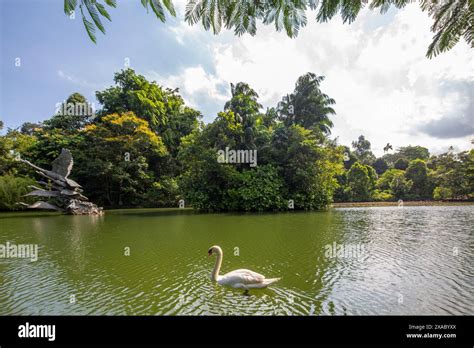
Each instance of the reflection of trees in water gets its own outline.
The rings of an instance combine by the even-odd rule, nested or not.
[[[308,280],[304,282],[298,281],[299,288],[283,288],[284,295],[279,287],[272,290],[283,296],[285,301],[276,305],[275,315],[288,315],[287,309],[292,309],[296,313],[303,315],[318,315],[325,312],[324,308],[333,287],[333,269],[335,265],[334,261],[325,257],[325,245],[330,244],[334,240],[338,240],[341,230],[332,226],[341,226],[341,216],[335,212],[331,210],[323,212],[293,212],[286,214],[269,215],[275,230],[269,230],[272,236],[276,231],[278,238],[265,238],[265,247],[273,251],[278,250],[277,256],[286,264],[281,268],[293,274],[276,274],[284,278],[290,276]],[[306,262],[300,262],[303,254]],[[267,260],[271,263],[276,260]],[[277,263],[274,268],[279,268]]]
[[[32,218],[28,219],[29,223],[29,230],[32,230],[36,236],[40,251],[39,257],[48,257],[51,261],[58,260],[57,265],[62,266],[67,265],[64,270],[69,273],[83,272],[90,259],[87,255],[91,255],[96,247],[96,237],[104,218],[103,216],[62,216],[56,216]]]
[[[20,314],[24,315],[47,314],[67,314],[69,310],[76,314],[84,313],[81,306],[68,307],[69,298],[70,294],[77,294],[84,290],[83,279],[87,265],[94,262],[87,256],[93,253],[96,242],[95,236],[100,226],[103,217],[93,216],[65,216],[39,213],[25,215],[20,213],[1,222],[5,227],[1,240],[6,240],[18,244],[38,244],[38,259],[35,263],[25,259],[11,259],[1,262],[0,292],[5,296],[0,296],[0,314]]]
[[[358,270],[370,255],[372,234],[377,228],[378,221],[373,218],[373,213],[367,209],[343,208],[330,211],[331,220],[326,219],[327,227],[326,234],[321,237],[321,260],[323,267],[317,277],[319,281],[320,294],[317,296],[320,300],[320,309],[314,314],[339,315],[350,314],[347,299],[351,298],[351,294],[346,291],[345,287],[352,282],[357,282],[359,277]],[[330,248],[331,254],[327,258],[325,245]],[[342,246],[344,256],[338,256],[338,251]],[[357,252],[344,254],[348,250],[357,250]]]

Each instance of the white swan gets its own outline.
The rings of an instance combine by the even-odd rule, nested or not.
[[[279,278],[274,278],[266,279],[265,276],[247,269],[240,269],[232,271],[223,275],[219,275],[223,257],[223,251],[219,246],[215,245],[208,250],[208,254],[210,257],[213,253],[217,253],[217,257],[214,268],[211,274],[211,279],[221,285],[226,285],[235,288],[246,290],[260,288],[265,288],[281,279]]]

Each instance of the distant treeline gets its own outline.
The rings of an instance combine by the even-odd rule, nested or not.
[[[334,100],[320,90],[324,78],[308,72],[298,79],[293,92],[283,97],[277,105],[263,112],[256,92],[245,83],[231,84],[231,97],[212,123],[203,124],[201,112],[186,106],[178,91],[163,87],[128,69],[115,74],[115,85],[95,94],[102,108],[93,113],[86,100],[80,93],[73,93],[51,118],[39,124],[27,122],[17,129],[8,129],[5,135],[0,137],[0,209],[15,210],[20,208],[15,202],[28,200],[24,196],[36,175],[31,169],[15,159],[19,156],[47,169],[63,148],[70,149],[75,160],[71,177],[83,186],[85,195],[94,202],[107,208],[124,207],[174,207],[182,198],[187,206],[207,211],[256,211],[324,208],[332,202],[411,199],[453,199],[466,200],[474,198],[474,151],[431,156],[426,148],[418,146],[402,147],[390,153],[390,143],[386,146],[387,154],[377,159],[373,154],[369,141],[362,136],[352,143],[352,149],[330,138]]]

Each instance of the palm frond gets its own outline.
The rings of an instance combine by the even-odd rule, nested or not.
[[[157,17],[160,21],[165,22],[166,18],[165,16],[164,9],[160,1],[161,0],[149,0],[150,5],[153,11]]]
[[[163,3],[165,7],[172,16],[175,17],[176,15],[176,11],[173,4],[171,0],[163,0]]]
[[[105,34],[105,28],[104,28],[100,19],[99,13],[96,8],[94,2],[91,0],[82,0],[86,7],[90,16],[92,19],[95,25],[101,32]]]
[[[321,22],[327,22],[339,13],[344,23],[350,23],[354,21],[364,6],[368,5],[370,9],[379,9],[383,14],[392,6],[400,9],[416,0],[188,0],[185,9],[185,21],[191,25],[196,25],[199,21],[205,30],[212,30],[214,34],[218,34],[224,27],[231,30],[238,36],[245,34],[255,35],[257,30],[257,21],[262,21],[266,25],[273,24],[278,32],[284,29],[287,35],[292,38],[297,36],[299,32],[307,23],[307,9],[316,11],[316,21]],[[462,37],[470,46],[474,48],[474,0],[418,0],[422,11],[426,11],[434,20],[431,30],[434,34],[433,40],[428,49],[426,55],[430,58],[450,49],[456,45]],[[80,4],[83,22],[90,39],[95,42],[95,27],[105,33],[100,17],[111,18],[105,7],[101,2],[111,7],[117,7],[117,0],[64,0],[64,12],[68,15]],[[147,9],[151,8],[160,21],[166,22],[165,8],[172,16],[176,16],[176,11],[171,0],[140,0],[142,5]],[[87,9],[89,17],[85,16],[82,9],[83,4]]]
[[[95,28],[94,24],[88,20],[84,14],[82,7],[82,5],[80,5],[80,9],[84,26],[89,37],[94,43],[96,43]]]
[[[117,5],[116,0],[104,0],[104,1],[108,6],[116,8]]]
[[[64,12],[66,15],[70,15],[72,11],[74,11],[77,5],[77,0],[64,0]]]
[[[429,46],[426,55],[429,58],[435,57],[442,52],[448,51],[458,43],[461,37],[465,38],[467,43],[473,47],[473,40],[474,2],[465,0],[449,0],[441,4],[436,1],[426,2],[422,3],[423,9],[428,11],[429,15],[435,19],[431,29],[435,34],[432,42]]]
[[[111,18],[109,14],[106,10],[104,6],[101,4],[97,2],[95,4],[97,8],[97,9],[102,16],[106,18],[110,21],[111,21]]]

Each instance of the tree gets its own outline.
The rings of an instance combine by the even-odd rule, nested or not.
[[[281,125],[274,131],[271,145],[273,162],[277,164],[285,182],[288,198],[293,200],[296,209],[320,209],[331,203],[335,191],[338,185],[336,176],[342,173],[342,153],[341,149],[329,143],[320,144],[320,141],[313,132],[298,125],[287,127]]]
[[[327,206],[332,200],[337,184],[336,176],[342,173],[342,150],[314,132],[299,125],[283,122],[277,123],[269,119],[266,125],[262,114],[258,114],[259,106],[256,93],[246,84],[238,83],[232,89],[232,98],[225,106],[225,110],[219,113],[214,121],[203,127],[202,132],[197,130],[183,138],[178,156],[180,163],[183,163],[183,172],[178,181],[186,202],[198,209],[210,211],[235,210],[270,210],[287,209],[288,201],[293,200],[295,209],[317,209]],[[217,162],[217,152],[227,147],[231,149],[248,149],[246,134],[252,134],[252,150],[256,150],[258,155],[258,168],[251,168],[248,163],[232,164],[223,164]]]
[[[420,197],[427,195],[427,184],[428,172],[426,164],[423,160],[417,159],[410,162],[407,169],[406,168],[405,176],[407,179],[412,181],[413,183],[411,190],[411,192]]]
[[[18,164],[20,163],[15,159],[19,156],[22,158],[31,159],[32,154],[34,151],[35,144],[37,140],[35,136],[21,133],[17,130],[13,130],[9,129],[6,134],[0,137],[0,175],[5,175],[9,174],[17,176],[27,176],[35,173],[27,167]]]
[[[234,139],[242,133],[242,127],[237,121],[233,111],[219,113],[217,118],[211,123],[205,126],[201,132],[196,130],[183,138],[178,155],[178,159],[183,165],[182,172],[179,178],[179,187],[186,202],[198,210],[211,211],[231,210],[236,206],[228,193],[240,183],[240,175],[236,166],[217,163],[217,151],[228,146],[232,149],[235,143]]]
[[[408,168],[409,162],[407,159],[403,158],[399,158],[394,164],[394,168],[400,170],[406,170]]]
[[[147,121],[150,127],[155,133],[161,137],[169,152],[174,158],[177,154],[180,142],[182,137],[191,133],[191,131],[199,126],[199,120],[201,113],[184,105],[184,101],[178,93],[178,90],[164,89],[155,82],[149,82],[144,76],[136,74],[133,69],[125,69],[115,74],[114,81],[116,85],[108,88],[103,91],[96,92],[97,99],[102,105],[102,109],[97,112],[99,119],[104,116],[115,113],[123,113],[131,111],[138,117]]]
[[[364,165],[358,162],[355,162],[347,173],[347,183],[350,194],[352,201],[369,201],[375,188],[376,180],[376,175],[374,170],[372,167]]]
[[[26,122],[21,125],[20,130],[21,133],[27,135],[34,135],[35,131],[43,127],[41,123],[38,123]]]
[[[391,190],[381,191],[376,189],[372,195],[372,199],[375,201],[389,201],[393,200],[394,196]]]
[[[321,92],[320,85],[324,78],[323,76],[318,76],[313,73],[307,73],[297,79],[294,92],[284,97],[278,105],[279,118],[288,126],[293,124],[302,126],[304,128],[313,130],[324,135],[330,134],[330,130],[333,124],[329,117],[330,115],[334,115],[335,111],[331,106],[335,104],[335,100]]]
[[[260,120],[261,121],[257,121],[262,125],[267,128],[274,127],[276,124],[278,117],[278,113],[277,108],[273,107],[269,107],[265,112],[259,116]]]
[[[406,196],[410,191],[413,185],[413,183],[411,180],[407,180],[403,172],[402,171],[398,171],[393,173],[392,179],[389,184],[390,190],[396,198],[405,198]]]
[[[362,135],[360,135],[357,141],[353,141],[352,144],[353,149],[354,147],[354,152],[359,161],[360,162],[364,164],[370,164],[375,160],[375,156],[373,154],[371,150],[371,143]]]
[[[342,145],[343,156],[344,166],[346,170],[349,170],[350,168],[354,163],[358,161],[358,159],[354,153],[354,152],[351,151],[349,147],[344,145],[343,147]]]
[[[258,94],[246,83],[240,82],[235,85],[231,83],[231,99],[225,103],[224,109],[225,111],[230,110],[243,119],[240,121],[245,124],[246,122],[246,118],[250,118],[258,114],[261,107],[262,109],[262,105],[258,103]]]
[[[457,187],[461,189],[462,191],[461,195],[466,197],[466,198],[470,199],[474,198],[474,149],[470,149],[472,150],[461,153],[460,156],[462,163],[462,170],[465,179],[463,181],[464,185],[458,185]]]
[[[424,161],[428,160],[428,159],[430,155],[428,149],[424,147],[420,146],[411,146],[401,147],[398,150],[399,156],[411,161],[418,159],[424,160]]]
[[[284,183],[277,170],[273,165],[265,165],[259,166],[255,169],[244,171],[240,177],[240,182],[238,186],[229,190],[229,196],[232,197],[233,205],[233,210],[254,211],[258,211],[281,210],[287,208],[287,203],[283,197],[283,193]]]
[[[94,111],[91,106],[87,101],[85,97],[78,93],[72,93],[66,101],[58,106],[56,114],[52,117],[44,122],[43,128],[47,130],[58,129],[66,132],[73,133],[83,128],[87,125],[91,123],[94,116]]]
[[[155,159],[166,155],[166,149],[161,138],[151,130],[147,121],[139,118],[131,112],[121,114],[113,114],[102,117],[101,122],[87,126],[84,132],[85,137],[74,157],[78,163],[76,174],[79,182],[83,182],[85,191],[92,200],[106,206],[135,206],[143,204],[148,190],[154,183],[155,177],[149,166]]]
[[[134,112],[137,116],[147,121],[153,130],[168,123],[168,118],[165,104],[166,100],[165,92],[157,83],[147,81],[145,77],[141,75],[137,75],[133,69],[125,69],[115,74],[114,79],[116,86],[110,87],[103,91],[96,92],[96,96],[98,100],[102,105],[102,109],[98,111],[99,118],[113,113],[122,113],[130,111]]]
[[[382,191],[385,191],[390,189],[390,184],[392,181],[394,177],[402,175],[403,177],[404,173],[402,170],[394,169],[389,169],[383,173],[384,174],[380,176],[377,181],[377,188]]]
[[[18,177],[11,175],[5,175],[0,177],[0,210],[19,210],[23,206],[16,204],[21,201],[26,199],[22,196],[26,194],[30,191],[28,186],[35,184],[34,180],[28,177]]]
[[[373,167],[376,171],[378,175],[381,175],[389,168],[387,163],[386,162],[383,158],[377,158],[377,160],[373,163]]]
[[[441,187],[436,187],[433,192],[433,199],[438,200],[443,200],[452,198],[452,192],[449,188]]]
[[[254,129],[256,120],[259,114],[259,109],[263,107],[258,102],[258,94],[246,83],[239,82],[235,85],[231,83],[231,99],[224,105],[224,111],[232,111],[240,124],[242,125],[243,133],[239,144],[241,147],[251,149],[255,147],[254,138]]]
[[[466,199],[470,197],[474,197],[474,150],[457,153],[447,152],[430,158],[427,165],[430,170],[429,177],[429,181],[432,187],[442,187],[450,190],[452,194],[452,198],[461,199]]]
[[[255,1],[239,0],[235,1],[223,0],[189,0],[186,6],[185,21],[192,25],[201,23],[205,30],[211,30],[216,34],[220,32],[222,28],[233,29],[235,34],[240,36],[245,33],[255,35],[257,28],[257,20],[261,20],[265,25],[274,24],[277,31],[285,30],[289,37],[296,37],[300,29],[307,24],[306,10],[316,11],[316,21],[321,22],[327,22],[340,12],[344,23],[350,23],[355,20],[359,12],[368,2],[367,0],[320,0],[285,0]],[[431,30],[435,34],[426,54],[430,58],[450,49],[458,43],[462,36],[471,47],[474,41],[472,18],[474,7],[472,1],[464,0],[447,0],[442,3],[438,0],[422,0],[419,5],[434,21]],[[91,40],[96,43],[95,31],[96,27],[105,35],[105,29],[102,24],[101,17],[112,20],[105,7],[100,0],[64,0],[64,13],[69,16],[73,10],[79,7],[84,25]],[[171,0],[140,0],[145,9],[150,7],[160,21],[166,22],[165,8],[171,16],[177,15]],[[381,13],[385,13],[392,5],[398,8],[402,8],[411,2],[411,0],[372,0],[369,5],[369,9],[379,9]],[[116,8],[116,0],[103,0],[104,4]]]

